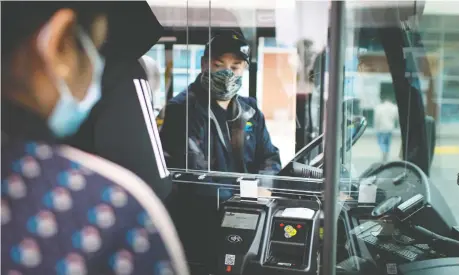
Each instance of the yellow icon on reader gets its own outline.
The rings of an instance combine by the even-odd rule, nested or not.
[[[291,225],[287,225],[284,229],[285,233],[285,235],[284,233],[285,238],[290,238],[296,235],[297,234],[297,230],[292,226]]]

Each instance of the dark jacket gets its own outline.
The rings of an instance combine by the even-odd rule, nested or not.
[[[208,112],[208,98],[198,80],[189,86],[188,93],[188,101],[186,90],[169,101],[165,108],[165,119],[160,134],[169,168],[186,168],[186,156],[188,152],[188,169],[203,170],[208,170],[208,161],[210,157],[210,169],[214,171],[247,173],[260,174],[258,173],[276,174],[281,168],[279,151],[271,142],[270,136],[267,130],[263,113],[257,108],[256,99],[237,96],[231,101],[227,112],[218,106],[215,102],[211,103],[210,113]],[[210,137],[208,133],[209,125],[209,118],[209,113],[211,125]],[[188,137],[185,133],[188,128]],[[211,148],[209,153],[209,143]]]
[[[163,28],[159,23],[146,2],[128,2],[113,3],[112,11],[109,16],[110,31],[107,43],[104,47],[103,52],[106,57],[106,66],[103,77],[102,88],[102,98],[92,110],[87,120],[82,126],[79,131],[68,143],[84,151],[100,156],[116,163],[133,172],[148,184],[163,201],[170,195],[172,185],[162,152],[161,145],[152,110],[151,96],[145,71],[137,60],[155,44],[161,35]]]

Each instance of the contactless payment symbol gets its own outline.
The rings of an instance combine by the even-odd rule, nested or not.
[[[231,243],[240,243],[244,240],[238,235],[229,235],[228,237],[227,235],[227,240]]]
[[[287,225],[284,229],[284,234],[285,238],[290,238],[296,235],[297,234],[297,230],[292,226],[291,225]]]

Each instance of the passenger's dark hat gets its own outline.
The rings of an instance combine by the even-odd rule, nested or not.
[[[77,14],[77,20],[85,27],[89,28],[93,18],[99,14],[108,14],[108,8],[109,2],[99,1],[3,1],[1,4],[1,12],[2,22],[1,26],[2,40],[2,54],[7,55],[21,44],[23,40],[29,37],[47,22],[57,10],[66,8],[74,10]]]
[[[205,57],[209,56],[209,49],[211,57],[217,57],[222,55],[226,53],[231,53],[235,54],[240,57],[248,63],[250,63],[250,47],[248,43],[245,39],[241,34],[237,32],[232,31],[218,34],[212,37],[209,43],[206,44],[204,55]]]

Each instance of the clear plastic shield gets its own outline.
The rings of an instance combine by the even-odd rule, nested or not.
[[[455,134],[454,71],[454,48],[457,42],[448,29],[454,18],[424,3],[410,1],[393,3],[346,1],[340,13],[342,25],[333,25],[330,11],[331,3],[324,1],[207,1],[190,0],[185,2],[154,4],[172,42],[160,43],[153,51],[163,51],[167,65],[161,71],[165,78],[164,91],[167,103],[158,119],[164,151],[176,188],[170,207],[190,262],[205,269],[213,254],[205,239],[219,229],[221,208],[229,199],[241,196],[241,182],[255,179],[258,199],[288,198],[321,202],[322,222],[327,215],[334,215],[331,229],[335,231],[332,251],[337,254],[328,263],[338,270],[347,268],[359,270],[393,272],[402,264],[424,258],[426,251],[408,242],[399,242],[404,236],[415,239],[412,231],[403,231],[406,225],[394,210],[417,195],[422,195],[422,209],[427,205],[437,211],[406,219],[430,231],[451,236],[451,227],[458,215],[451,194],[456,176],[451,169],[457,155]],[[401,254],[372,243],[378,236],[383,246],[396,246],[407,253]],[[332,38],[332,28],[341,27],[341,39]],[[374,257],[383,250],[390,256],[375,261]],[[324,199],[325,189],[335,198],[331,203]],[[334,115],[335,124],[328,124],[330,115]],[[319,264],[319,273],[330,270]],[[344,68],[336,71],[340,58]],[[330,143],[337,151],[330,156]],[[335,168],[337,177],[326,173]],[[422,219],[423,215],[430,217],[436,223]],[[368,255],[360,253],[366,248]],[[425,245],[426,239],[417,244]]]

